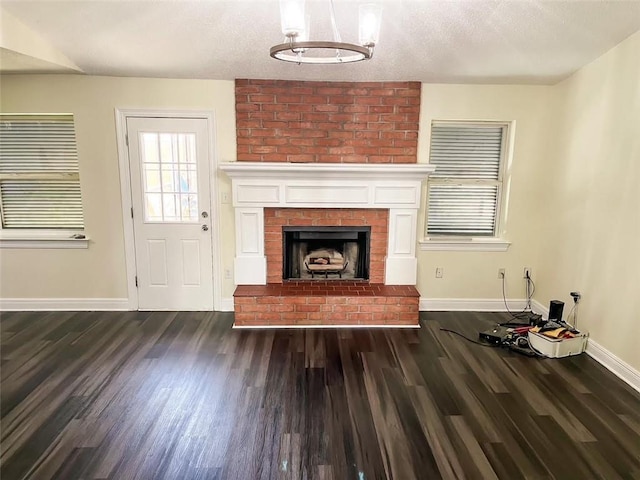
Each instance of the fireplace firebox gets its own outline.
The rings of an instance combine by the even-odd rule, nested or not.
[[[298,279],[312,279],[333,280],[348,279],[369,280],[369,260],[371,227],[331,226],[327,227],[311,226],[283,226],[283,280]]]

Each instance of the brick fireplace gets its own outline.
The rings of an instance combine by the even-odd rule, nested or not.
[[[234,297],[236,326],[281,325],[418,325],[418,294],[415,288],[417,271],[416,247],[417,213],[419,207],[422,180],[434,168],[427,164],[389,165],[348,164],[313,164],[234,162],[219,166],[232,180],[232,197],[235,211],[236,249],[234,270],[237,287]],[[365,225],[371,227],[369,281],[283,281],[283,227],[292,226],[326,226]]]
[[[417,326],[419,295],[415,287],[417,271],[416,246],[417,217],[423,180],[434,169],[429,164],[416,164],[420,90],[419,82],[393,82],[347,83],[258,80],[236,80],[237,161],[219,167],[232,179],[232,197],[235,210],[236,255],[234,261],[235,282],[238,286],[234,295],[235,326],[316,325],[398,325]],[[292,278],[290,265],[284,270],[284,238],[296,226],[302,230],[290,239],[321,238],[324,231],[344,232],[355,226],[368,235],[358,248],[369,248],[356,258],[346,243],[327,240],[333,250],[306,256],[295,268],[305,270],[307,277],[315,271],[333,271],[313,279]],[[366,269],[348,280],[341,278],[342,270],[331,265],[343,265],[346,277],[348,265],[367,261]],[[361,238],[356,231],[351,237],[333,233],[331,238]]]

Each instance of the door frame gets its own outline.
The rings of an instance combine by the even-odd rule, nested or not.
[[[204,119],[207,123],[210,174],[209,178],[210,198],[208,208],[210,213],[212,242],[213,311],[221,311],[222,293],[222,284],[220,227],[218,191],[218,157],[215,139],[215,133],[214,112],[205,110],[170,110],[115,108],[116,135],[119,169],[124,240],[128,297],[128,310],[139,310],[139,301],[135,278],[137,272],[136,263],[134,227],[133,219],[131,215],[132,201],[129,151],[126,138],[127,132],[127,118],[160,118],[177,119],[181,118],[196,119]]]

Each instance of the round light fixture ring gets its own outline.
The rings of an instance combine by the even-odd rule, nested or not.
[[[343,42],[321,41],[306,41],[304,42],[297,42],[285,43],[273,46],[270,50],[270,56],[276,59],[288,62],[300,64],[338,64],[351,63],[370,59],[372,56],[373,49],[364,46]],[[312,56],[313,51],[317,52],[324,51],[331,51],[340,53],[332,56]]]

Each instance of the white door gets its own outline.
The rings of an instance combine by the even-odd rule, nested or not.
[[[139,310],[213,310],[212,242],[210,212],[211,197],[209,185],[209,149],[206,119],[128,117],[127,121],[135,245]]]

